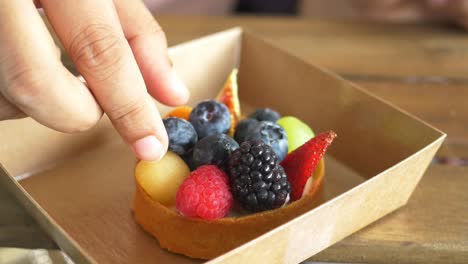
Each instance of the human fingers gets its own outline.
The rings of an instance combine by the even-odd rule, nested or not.
[[[4,104],[4,111],[10,111],[9,115],[3,116],[3,118],[16,118],[21,112],[30,116],[39,122],[51,128],[64,132],[72,132],[85,130],[91,127],[100,119],[102,112],[88,89],[79,81],[62,65],[52,38],[37,11],[32,1],[28,0],[16,0],[14,1],[2,1],[2,8],[0,8],[0,34],[2,38],[0,45],[0,93],[11,105]],[[15,108],[21,110],[15,113]]]
[[[0,96],[0,120],[4,120],[21,118],[26,117],[26,115],[14,105],[7,100],[2,96]]]
[[[160,158],[165,152],[167,148],[167,135],[157,109],[146,89],[145,84],[131,49],[124,35],[113,1],[109,0],[82,0],[78,1],[68,0],[42,0],[41,4],[50,22],[81,75],[83,76],[98,102],[109,117],[116,129],[127,143],[131,145],[138,158],[146,160],[155,160]]]
[[[460,25],[466,29],[468,29],[468,0],[428,0],[427,4],[431,11],[435,13],[439,13],[444,16],[447,20],[454,22]]]
[[[377,1],[371,0],[353,0],[352,2],[355,10],[361,17],[377,21],[402,22],[411,22],[427,20],[432,18],[425,8],[424,0],[381,0]]]
[[[189,97],[189,93],[185,85],[177,75],[173,68],[167,53],[167,44],[165,35],[162,29],[152,15],[147,9],[142,1],[138,0],[131,1],[125,0],[114,0],[124,33],[131,47],[136,60],[144,78],[149,93],[157,100],[167,105],[174,106],[185,104]]]

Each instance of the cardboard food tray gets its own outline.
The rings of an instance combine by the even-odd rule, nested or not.
[[[446,135],[352,84],[325,70],[315,67],[240,29],[236,28],[170,48],[170,55],[178,72],[191,89],[191,104],[214,97],[233,67],[239,67],[239,91],[244,110],[268,106],[284,114],[297,116],[312,126],[316,132],[334,130],[339,135],[326,158],[326,171],[324,187],[316,208],[213,260],[208,263],[296,263],[302,261],[405,204]],[[50,130],[29,119],[0,122],[0,161],[2,165],[0,184],[5,184],[61,247],[78,263],[198,263],[202,261],[170,253],[160,248],[156,240],[144,232],[134,221],[131,211],[134,188],[134,157],[115,132],[107,119],[103,119],[99,125],[90,131],[75,135],[67,135]],[[159,106],[163,113],[169,109]]]

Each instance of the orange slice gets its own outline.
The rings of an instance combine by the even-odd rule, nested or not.
[[[166,114],[164,118],[171,117],[176,117],[184,119],[188,121],[189,119],[190,114],[192,110],[192,107],[186,106],[182,106],[174,109],[168,113]]]

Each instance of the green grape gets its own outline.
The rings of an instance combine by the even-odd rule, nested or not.
[[[293,151],[302,145],[315,136],[313,130],[306,124],[297,118],[292,116],[287,116],[280,118],[277,122],[285,131],[287,135],[288,141],[288,153]]]

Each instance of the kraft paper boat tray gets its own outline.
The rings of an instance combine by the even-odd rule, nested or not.
[[[392,106],[353,84],[329,72],[309,64],[240,29],[236,28],[170,48],[170,55],[178,72],[192,90],[191,105],[205,98],[213,98],[233,67],[239,67],[240,96],[245,112],[257,107],[271,107],[286,115],[295,115],[310,124],[316,132],[335,130],[338,136],[326,158],[326,171],[324,187],[318,207],[211,261],[210,263],[294,263],[302,261],[405,204],[443,141],[445,134]],[[68,135],[52,131],[29,119],[0,122],[0,159],[2,166],[0,184],[6,185],[57,243],[65,251],[78,263],[199,263],[200,261],[170,253],[160,248],[156,240],[144,232],[134,221],[131,211],[134,188],[133,170],[136,160],[112,128],[107,118],[89,132],[75,135]],[[161,107],[163,113],[168,109]],[[18,182],[18,178],[27,178]]]

